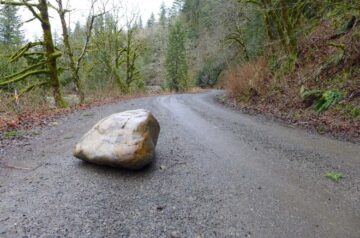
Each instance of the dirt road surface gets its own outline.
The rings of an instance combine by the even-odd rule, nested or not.
[[[214,91],[202,94],[162,96],[138,99],[98,107],[68,115],[26,141],[9,143],[0,150],[0,237],[194,237],[277,237],[328,237],[360,238],[360,145],[338,141],[268,121],[260,117],[249,116],[225,107],[215,102],[215,96],[222,92]],[[72,158],[72,147],[101,118],[117,112],[139,108],[151,110],[161,123],[161,131],[154,163],[142,171],[134,172],[92,165]],[[335,171],[345,174],[345,179],[337,183],[326,178],[325,173]]]

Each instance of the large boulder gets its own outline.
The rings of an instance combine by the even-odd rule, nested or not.
[[[96,124],[88,133],[84,135],[80,142],[76,145],[73,152],[74,156],[82,160],[101,165],[105,165],[130,169],[141,169],[152,161],[160,130],[159,123],[152,114],[148,111],[141,109],[139,110],[127,111],[109,116]]]

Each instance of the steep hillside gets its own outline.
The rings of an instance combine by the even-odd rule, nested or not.
[[[240,66],[227,72],[224,76],[225,84],[230,93],[230,103],[252,112],[267,113],[283,120],[307,127],[315,128],[320,133],[329,133],[359,140],[360,134],[360,29],[359,23],[346,31],[340,32],[328,21],[323,21],[310,34],[299,41],[299,53],[297,61],[291,73],[283,73],[279,70],[283,69],[281,62],[263,58]]]

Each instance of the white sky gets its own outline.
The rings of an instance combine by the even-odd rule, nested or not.
[[[125,4],[129,7],[129,11],[134,11],[140,14],[145,25],[152,12],[158,18],[160,6],[164,2],[168,8],[172,5],[173,0],[112,0],[116,4]],[[79,20],[80,22],[84,22],[89,13],[90,4],[90,0],[63,0],[65,7],[67,1],[70,1],[71,9],[73,9],[71,16],[71,23],[74,24]],[[41,37],[41,29],[39,24],[35,19],[33,22],[27,23],[23,26],[24,33],[27,40]],[[58,36],[61,36],[60,23],[57,14],[51,10],[50,13],[53,32],[56,32]],[[24,21],[31,19],[32,17],[31,13],[26,9],[21,9],[19,13]],[[52,0],[49,1],[56,5]]]

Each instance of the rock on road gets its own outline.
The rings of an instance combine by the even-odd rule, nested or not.
[[[24,144],[12,144],[0,151],[0,163],[18,167],[18,169],[3,166],[0,170],[0,237],[209,237],[337,237],[360,238],[360,145],[335,140],[278,124],[255,116],[249,116],[225,107],[215,102],[215,95],[222,92],[214,91],[202,94],[161,96],[137,99],[99,107],[74,113],[58,120],[58,124],[41,130],[41,134],[35,136]],[[136,172],[96,166],[72,158],[73,145],[99,120],[114,113],[139,108],[151,110],[159,121],[162,129],[158,143],[155,162],[143,171]],[[340,171],[346,178],[337,184],[323,176],[328,171]]]

